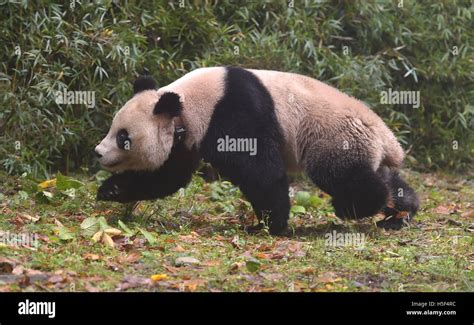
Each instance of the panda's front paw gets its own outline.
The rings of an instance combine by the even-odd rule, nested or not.
[[[389,216],[384,219],[377,222],[376,223],[377,227],[382,228],[388,230],[399,230],[402,228],[410,225],[410,216],[408,212],[402,211],[393,216]]]
[[[126,202],[131,201],[130,195],[133,191],[133,187],[131,183],[132,179],[130,175],[125,173],[126,174],[115,174],[108,178],[103,183],[99,188],[96,197],[98,201],[113,201],[122,203]]]
[[[105,183],[99,187],[96,197],[97,201],[119,201],[121,192],[119,186],[116,184],[107,183],[107,182]]]

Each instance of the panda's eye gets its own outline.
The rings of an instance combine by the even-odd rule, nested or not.
[[[128,132],[124,129],[122,129],[117,132],[116,139],[117,145],[120,149],[125,150],[130,150],[131,148],[131,141],[128,135]]]

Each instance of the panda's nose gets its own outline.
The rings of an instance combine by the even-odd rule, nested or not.
[[[97,148],[96,147],[94,151],[96,156],[96,157],[100,159],[100,157],[101,159],[103,155],[98,152]]]

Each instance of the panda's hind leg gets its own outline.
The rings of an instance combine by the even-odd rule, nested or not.
[[[386,205],[389,197],[389,192],[387,187],[381,178],[371,167],[368,163],[354,162],[347,164],[342,163],[338,164],[336,159],[326,164],[321,163],[313,165],[315,167],[307,169],[308,175],[311,179],[318,187],[332,196],[332,204],[338,217],[342,219],[360,219],[374,215],[381,211]]]

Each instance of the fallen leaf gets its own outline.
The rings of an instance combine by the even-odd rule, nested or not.
[[[172,273],[176,273],[180,270],[177,268],[172,266],[166,265],[162,266],[169,272]]]
[[[232,264],[230,268],[230,271],[233,272],[234,272],[241,268],[244,264],[243,262],[236,262]]]
[[[332,272],[327,272],[320,276],[315,279],[315,282],[322,283],[332,283],[337,282],[343,280],[339,277],[337,277],[336,273]]]
[[[38,216],[31,216],[27,214],[21,214],[20,216],[34,223],[40,220],[40,217]]]
[[[186,280],[180,283],[177,283],[172,286],[172,287],[181,291],[193,292],[197,290],[197,288],[207,283],[207,281],[203,279],[194,279],[192,280]]]
[[[280,259],[285,257],[288,258],[300,258],[305,256],[306,254],[304,243],[300,242],[293,241],[287,240],[283,240],[278,242],[277,242],[273,250],[272,255],[272,259]]]
[[[199,286],[201,286],[207,282],[207,281],[199,279],[195,280],[188,280],[184,282],[184,287],[188,289],[188,291],[192,292],[196,291]]]
[[[303,274],[307,275],[311,275],[316,273],[316,270],[313,268],[309,267],[309,268],[304,269],[300,272]]]
[[[464,218],[474,219],[474,208],[473,210],[469,210],[464,212],[464,213],[461,214],[461,217]]]
[[[271,251],[273,249],[274,245],[271,245],[267,243],[262,243],[264,244],[260,244],[257,248],[257,250],[263,252],[267,251]]]
[[[199,243],[202,241],[198,238],[199,236],[196,232],[192,232],[188,235],[183,235],[179,236],[179,240],[186,243]]]
[[[65,281],[65,277],[63,275],[55,274],[48,278],[48,282],[51,283],[55,284],[56,283],[60,283]]]
[[[82,230],[84,236],[88,237],[92,236],[97,233],[100,229],[99,223],[96,217],[90,217],[85,219],[84,219],[80,226]]]
[[[262,276],[266,279],[272,281],[276,281],[280,280],[284,278],[284,276],[283,274],[275,273],[269,273],[269,274],[262,272]]]
[[[14,261],[10,259],[4,257],[0,257],[0,273],[12,273],[13,270],[15,265]]]
[[[216,266],[221,264],[222,263],[218,260],[211,260],[204,262],[203,265],[206,266]]]
[[[116,289],[118,291],[123,291],[132,288],[142,287],[146,286],[150,286],[152,282],[149,278],[146,278],[133,275],[125,275],[123,279],[122,283],[119,284]]]
[[[98,242],[102,239],[103,231],[101,230],[97,232],[93,235],[92,240],[94,242]]]
[[[178,252],[184,252],[185,250],[182,246],[178,245],[176,245],[176,246],[173,250],[173,251]]]
[[[83,255],[83,258],[87,260],[99,260],[100,258],[101,257],[97,254],[87,253]]]
[[[22,265],[18,265],[14,267],[11,273],[15,275],[20,275],[24,273],[25,273],[25,269]]]
[[[14,217],[9,219],[9,222],[17,226],[23,226],[25,222],[25,220],[18,215]]]
[[[151,278],[152,281],[156,282],[160,281],[165,280],[168,278],[168,275],[164,274],[154,274],[156,275],[152,275]]]
[[[258,253],[256,253],[255,256],[260,259],[270,259],[272,258],[272,254],[268,254],[260,252]]]
[[[433,209],[433,212],[438,214],[449,215],[451,213],[451,209],[448,208],[448,207],[441,205]]]
[[[45,189],[47,188],[56,186],[56,178],[48,180],[47,180],[40,183],[38,185],[41,189]]]
[[[131,252],[131,253],[124,255],[119,256],[118,261],[122,264],[134,263],[138,261],[141,257],[141,254],[138,252]]]
[[[115,246],[113,241],[111,237],[106,233],[104,233],[102,237],[102,242],[112,248],[114,248],[114,246]]]
[[[121,234],[122,232],[121,230],[114,228],[108,228],[104,230],[105,233],[112,237],[115,236],[117,236]]]
[[[59,239],[66,241],[74,239],[74,234],[58,220],[56,219],[54,219],[54,221],[57,227],[56,226],[55,231],[56,235],[58,235]]]
[[[187,256],[188,257],[178,257],[175,261],[175,265],[177,266],[181,266],[198,265],[202,263],[197,259],[196,258]]]

